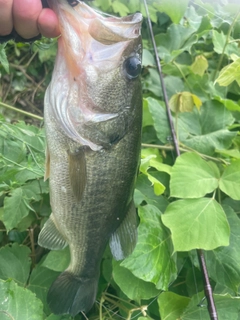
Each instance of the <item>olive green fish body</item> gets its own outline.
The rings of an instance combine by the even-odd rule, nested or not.
[[[104,18],[82,2],[73,9],[63,0],[53,0],[52,5],[59,18],[62,36],[59,40],[59,48],[51,83],[48,88],[45,97],[45,109],[44,113],[47,143],[46,179],[49,176],[52,213],[39,235],[39,244],[50,249],[61,249],[69,245],[71,256],[70,265],[55,281],[49,291],[47,300],[53,313],[75,315],[81,311],[89,311],[95,301],[102,255],[109,240],[112,253],[115,259],[122,259],[133,251],[136,241],[136,215],[132,198],[139,160],[142,116],[141,103],[141,84],[139,80],[141,52],[141,13],[123,18]]]

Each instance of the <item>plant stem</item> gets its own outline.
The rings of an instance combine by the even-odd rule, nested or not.
[[[197,154],[203,158],[203,159],[207,159],[213,161],[223,163],[227,165],[228,165],[231,163],[223,159],[217,158],[212,157],[204,154],[202,154],[193,149],[186,146],[183,147],[185,148],[179,147],[180,152],[193,152]],[[157,149],[166,151],[170,151],[174,150],[174,146],[168,145],[158,145],[142,143],[141,146],[144,148],[157,148]]]
[[[180,151],[179,144],[177,140],[176,133],[173,124],[172,117],[169,104],[162,72],[160,61],[157,50],[156,43],[154,37],[152,26],[148,9],[146,0],[144,0],[145,9],[146,11],[148,24],[154,49],[156,62],[162,88],[163,95],[166,107],[169,124],[171,130],[172,138],[174,143],[174,147],[177,157],[180,156]],[[209,315],[211,320],[218,320],[218,317],[213,296],[212,290],[209,279],[206,263],[202,249],[198,249],[197,252],[204,283],[204,290],[208,303],[208,307]]]
[[[43,117],[38,116],[32,113],[27,112],[22,110],[9,105],[2,102],[0,102],[0,106],[2,106],[3,107],[14,111],[25,115],[32,118],[42,121],[43,119]]]
[[[218,63],[217,67],[214,72],[212,80],[213,80],[214,83],[218,70],[219,71],[222,64],[222,63],[224,56],[226,48],[229,42],[229,38],[233,28],[238,18],[240,13],[238,12],[235,17],[231,25],[227,34],[225,43],[219,60]]]

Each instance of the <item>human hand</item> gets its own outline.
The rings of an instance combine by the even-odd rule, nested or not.
[[[30,39],[37,36],[40,32],[44,37],[55,37],[60,34],[58,26],[58,21],[57,17],[53,11],[49,8],[43,8],[41,0],[0,0],[0,36],[6,36],[10,34],[14,29],[22,38],[26,39]]]

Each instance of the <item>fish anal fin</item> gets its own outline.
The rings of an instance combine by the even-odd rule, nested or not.
[[[121,224],[118,228],[111,236],[110,241],[109,243],[112,254],[115,260],[121,260],[125,258],[129,255],[131,254],[135,247],[137,240],[137,221],[136,210],[133,201],[132,201],[130,205],[130,207],[127,214],[125,218]]]
[[[61,233],[60,232],[57,228],[55,223],[54,220],[53,214],[51,214],[49,218],[44,225],[38,237],[38,244],[41,246],[51,250],[57,250],[65,248],[68,244]]]
[[[98,277],[94,278],[82,278],[69,272],[70,271],[65,271],[57,278],[50,288],[47,297],[47,301],[51,310],[56,314],[69,314],[75,316],[82,311],[86,313],[90,310],[93,305],[95,301],[97,291],[98,283]]]
[[[50,155],[49,150],[47,145],[45,152],[45,170],[44,181],[45,181],[49,178],[50,174]]]
[[[85,147],[80,147],[80,148],[74,151],[75,152],[68,151],[69,169],[70,182],[72,190],[73,193],[76,198],[77,201],[80,201],[85,188],[87,177],[86,167],[85,152]]]

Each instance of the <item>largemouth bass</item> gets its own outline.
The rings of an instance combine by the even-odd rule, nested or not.
[[[122,259],[132,252],[136,243],[137,233],[136,213],[132,198],[139,161],[142,113],[141,106],[141,85],[139,76],[141,71],[141,27],[142,17],[140,13],[121,18],[113,17],[104,17],[82,2],[72,8],[65,0],[51,0],[51,6],[58,16],[62,35],[58,41],[58,51],[51,82],[46,92],[44,113],[47,145],[46,178],[49,178],[52,213],[40,233],[38,242],[42,246],[52,250],[61,249],[69,245],[71,257],[70,265],[55,281],[48,292],[47,301],[54,314],[68,314],[75,315],[82,311],[89,312],[96,298],[101,260],[108,241],[114,258],[118,260]]]

